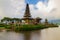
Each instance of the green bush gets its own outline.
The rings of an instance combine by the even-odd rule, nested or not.
[[[5,25],[4,24],[0,24],[0,27],[4,27]]]
[[[15,30],[16,31],[27,31],[38,30],[46,28],[46,27],[43,26],[45,25],[21,25],[20,27],[16,27]]]
[[[5,26],[6,29],[11,29],[11,26],[7,26],[9,25]]]

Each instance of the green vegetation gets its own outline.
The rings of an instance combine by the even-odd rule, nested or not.
[[[12,24],[8,25],[4,24],[0,24],[0,28],[4,29],[2,28],[4,28],[8,30],[12,30],[17,32],[24,31],[28,31],[39,30],[47,28],[51,28],[45,25],[40,24],[36,25],[25,25],[27,24],[23,25],[18,25]],[[57,25],[56,27],[58,27]]]
[[[39,30],[47,28],[51,28],[50,27],[40,24],[38,25],[19,25],[21,26],[16,25],[12,25],[5,27],[8,29],[13,29],[15,31],[30,31]],[[56,25],[56,27],[57,27],[57,26]]]
[[[38,30],[43,29],[48,27],[44,27],[43,25],[21,25],[21,27],[17,27],[16,26],[15,31],[27,31]]]
[[[7,25],[5,24],[0,23],[0,27],[3,27]]]
[[[46,28],[48,28],[43,25],[19,25],[21,26],[13,25],[8,25],[4,24],[6,25],[0,25],[0,28],[12,29],[10,30],[14,29],[16,31],[27,31],[38,30]]]

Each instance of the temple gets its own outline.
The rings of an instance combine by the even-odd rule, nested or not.
[[[27,24],[33,24],[35,21],[36,24],[40,22],[41,18],[38,17],[34,19],[33,17],[32,19],[30,12],[29,5],[27,3],[25,13],[22,19],[22,23]]]
[[[50,23],[49,24],[48,19],[45,19],[45,22],[41,23],[42,18],[38,17],[34,18],[32,18],[31,12],[30,14],[29,4],[26,4],[26,7],[25,12],[23,18],[19,19],[20,18],[4,18],[0,21],[4,21],[2,23],[8,24],[21,25],[28,24],[28,25],[32,24],[36,25],[39,24],[44,25],[49,27],[50,25],[50,27],[53,26],[58,26],[56,24]],[[7,20],[8,20],[8,21],[7,22]]]
[[[22,19],[23,22],[24,20],[25,24],[30,24],[32,22],[33,18],[31,16],[29,6],[27,3],[25,13]]]

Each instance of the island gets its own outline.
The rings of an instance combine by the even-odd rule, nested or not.
[[[28,31],[39,30],[47,28],[58,27],[58,25],[53,23],[49,23],[47,18],[46,17],[45,22],[42,23],[41,20],[43,19],[39,17],[33,18],[32,18],[30,13],[29,4],[27,4],[26,7],[25,13],[23,17],[24,18],[13,18],[5,17],[2,19],[1,20],[0,26],[0,30],[5,29],[5,30],[18,31],[18,32],[21,31]]]

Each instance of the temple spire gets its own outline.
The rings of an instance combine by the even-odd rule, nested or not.
[[[27,18],[31,17],[29,6],[27,3],[25,12],[24,17],[28,17]]]

